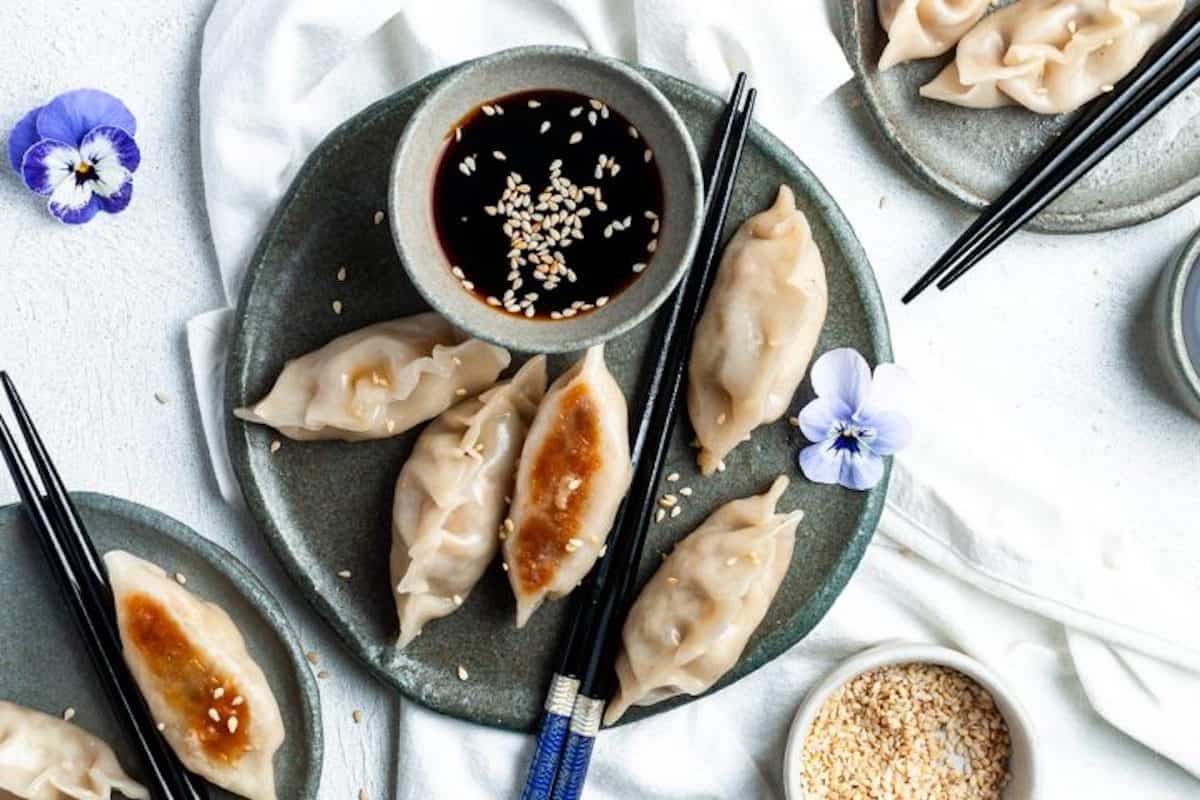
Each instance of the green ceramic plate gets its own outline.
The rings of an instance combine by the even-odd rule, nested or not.
[[[878,22],[877,0],[849,0],[843,4],[845,47],[867,106],[883,134],[907,166],[929,185],[980,209],[1004,191],[1070,121],[1073,115],[1042,116],[1017,107],[983,110],[969,109],[920,97],[917,89],[937,75],[951,56],[907,62],[882,72],[876,67],[888,37]],[[1138,224],[1168,213],[1200,193],[1200,91],[1194,87],[1183,93],[1033,220],[1028,227],[1047,232],[1092,232]]]
[[[548,603],[522,631],[513,628],[514,603],[503,572],[495,565],[457,613],[434,623],[404,652],[393,648],[397,627],[389,580],[390,514],[395,480],[416,433],[385,441],[358,443],[288,441],[272,455],[276,432],[228,417],[229,446],[247,503],[275,550],[306,595],[376,674],[416,701],[449,715],[505,728],[529,730],[537,718],[565,618],[566,602]],[[423,302],[407,282],[385,225],[373,225],[375,211],[385,208],[389,157],[411,111],[446,73],[441,72],[375,104],[333,132],[314,152],[280,205],[252,261],[240,303],[227,380],[227,409],[247,405],[269,390],[285,361],[367,324],[424,310]],[[696,490],[679,517],[652,528],[643,565],[644,578],[671,544],[726,500],[762,491],[781,471],[795,478],[781,506],[807,510],[792,568],[771,610],[724,686],[781,654],[816,625],[853,572],[875,528],[886,494],[886,482],[867,494],[811,484],[798,477],[794,456],[802,443],[800,433],[783,421],[759,431],[727,460],[729,469],[714,479],[702,480],[695,471],[687,422],[678,426],[666,468]],[[819,349],[852,345],[874,362],[892,359],[886,318],[871,268],[846,219],[816,179],[781,142],[757,125],[751,131],[730,216],[730,228],[767,205],[781,182],[794,187],[826,261],[831,310]],[[644,73],[674,103],[704,154],[725,101],[683,82],[647,69]],[[607,360],[637,412],[635,389],[649,334],[648,322],[608,345]],[[662,711],[687,699],[630,712],[629,720]],[[807,383],[798,393],[792,413],[812,396]],[[552,374],[573,359],[552,359]],[[464,665],[471,678],[459,681],[456,666]],[[330,309],[334,299],[344,303],[340,316]],[[335,279],[344,265],[346,281]]]
[[[258,580],[230,554],[176,520],[138,504],[100,494],[77,493],[72,496],[99,553],[121,548],[187,578],[187,588],[224,608],[236,622],[253,656],[265,673],[279,703],[286,729],[286,740],[274,759],[278,797],[316,800],[322,761],[322,731],[317,687],[283,611]],[[138,757],[108,707],[106,696],[36,538],[18,505],[0,507],[0,596],[6,598],[0,616],[0,697],[56,716],[70,706],[78,712],[73,721],[110,743],[131,775],[138,779],[143,772]],[[234,800],[235,795],[213,788],[211,800]]]

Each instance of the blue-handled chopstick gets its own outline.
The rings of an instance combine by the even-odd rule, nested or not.
[[[124,728],[141,753],[148,778],[145,782],[155,800],[208,800],[202,781],[187,772],[156,729],[155,722],[124,661],[110,591],[105,574],[85,528],[10,377],[1,371],[0,378],[42,484],[41,489],[20,452],[16,440],[0,415],[0,447],[19,494],[23,508],[73,612],[112,707],[124,723]]]
[[[610,648],[609,633],[624,615],[640,555],[678,404],[684,363],[691,335],[711,281],[711,268],[724,223],[756,92],[745,93],[746,74],[738,77],[720,128],[707,190],[706,216],[694,266],[657,320],[652,341],[664,343],[646,373],[642,407],[652,409],[637,425],[631,450],[636,472],[630,496],[623,502],[614,524],[612,545],[593,570],[575,608],[558,672],[553,677],[534,756],[521,800],[545,800],[550,797],[575,797],[582,790],[594,738],[600,725],[607,692],[596,691],[611,670],[611,658],[606,662],[604,651]],[[641,458],[649,446],[650,459]]]
[[[582,793],[596,736],[602,720],[604,708],[615,687],[614,664],[620,641],[620,630],[634,594],[638,566],[655,505],[655,495],[682,399],[683,375],[693,333],[711,286],[719,247],[757,95],[755,88],[746,93],[744,107],[740,95],[745,82],[740,78],[729,108],[725,134],[720,142],[708,194],[705,223],[695,261],[679,294],[667,313],[662,340],[666,343],[659,354],[644,407],[650,408],[642,427],[650,432],[645,458],[637,461],[631,491],[625,505],[628,514],[618,522],[615,584],[603,593],[600,604],[581,635],[587,650],[567,740],[551,800],[576,800]]]

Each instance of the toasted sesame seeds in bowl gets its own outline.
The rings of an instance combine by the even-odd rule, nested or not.
[[[793,721],[784,760],[784,784],[788,800],[839,800],[860,796],[901,797],[953,797],[962,800],[1030,800],[1037,796],[1038,767],[1030,721],[1018,701],[993,671],[961,652],[936,645],[891,643],[870,648],[846,660],[816,684],[804,699]]]
[[[434,309],[470,334],[523,352],[568,352],[600,343],[629,330],[650,316],[669,295],[691,264],[703,213],[702,175],[693,144],[677,112],[656,88],[624,63],[572,48],[536,46],[505,51],[474,61],[433,90],[412,117],[399,142],[392,166],[388,210],[398,255],[414,286]]]

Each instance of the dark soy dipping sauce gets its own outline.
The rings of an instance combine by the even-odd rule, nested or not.
[[[500,97],[470,112],[449,135],[436,173],[433,195],[434,219],[440,243],[462,287],[498,311],[545,319],[564,319],[601,307],[636,280],[654,257],[663,209],[662,184],[655,159],[646,142],[626,118],[599,101],[574,92],[537,90]]]

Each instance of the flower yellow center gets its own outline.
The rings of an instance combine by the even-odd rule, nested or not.
[[[94,173],[94,167],[89,161],[82,161],[76,166],[75,171],[79,177],[91,177]]]

